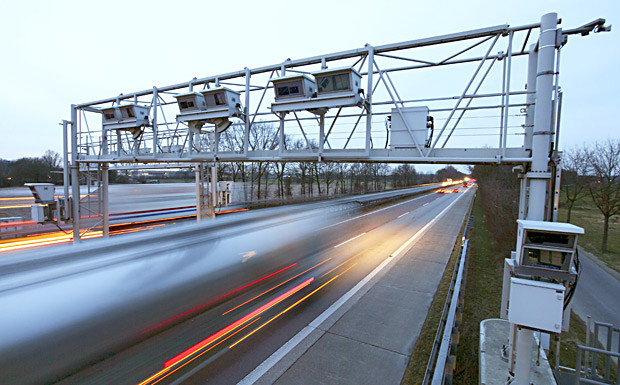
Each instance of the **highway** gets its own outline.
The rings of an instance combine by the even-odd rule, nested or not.
[[[147,230],[195,218],[195,183],[167,183],[166,184],[110,185],[109,197],[110,213],[110,236],[118,235]],[[0,230],[9,231],[2,234],[6,239],[0,239],[0,253],[27,249],[37,247],[64,244],[72,242],[71,224],[63,225],[63,232],[52,224],[38,224],[28,220],[23,222],[0,223]],[[13,208],[29,212],[30,205],[34,203],[34,199],[27,188],[11,188],[9,189],[0,189],[0,210]],[[365,202],[417,191],[430,190],[436,187],[435,185],[427,185],[394,191],[388,191],[357,196],[338,198],[337,202],[349,202],[354,201]],[[216,208],[216,214],[228,214],[247,210],[248,203],[233,201],[231,205]],[[95,229],[83,235],[83,239],[102,238],[102,231]],[[62,196],[62,187],[56,187],[56,196]],[[90,192],[82,186],[82,199]],[[243,194],[237,191],[233,195],[241,200]],[[23,229],[16,232],[12,231],[17,225]],[[14,233],[17,238],[6,237]]]
[[[463,194],[466,189],[460,189],[461,193],[442,194],[432,193],[382,205],[371,210],[365,209],[355,200],[276,208],[236,214],[215,223],[190,224],[105,240],[94,240],[86,244],[8,255],[0,265],[0,306],[9,310],[0,325],[9,337],[0,342],[0,383],[23,383],[58,380],[65,384],[99,383],[134,384],[176,383],[237,383],[281,346],[406,243],[416,233]]]

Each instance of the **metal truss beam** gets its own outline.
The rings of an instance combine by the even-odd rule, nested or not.
[[[72,139],[77,145],[74,163],[112,163],[154,164],[200,162],[309,161],[419,163],[530,163],[532,159],[527,131],[529,125],[517,124],[516,119],[523,115],[522,107],[532,107],[531,91],[511,89],[511,74],[514,58],[530,54],[524,48],[534,30],[540,28],[540,22],[514,27],[505,24],[450,34],[375,46],[367,45],[360,48],[282,62],[266,66],[192,79],[186,82],[129,93],[73,106],[71,123],[75,130]],[[300,108],[278,112],[270,110],[272,79],[289,73],[305,74],[327,69],[327,65],[355,67],[362,77],[360,86],[366,86],[362,104],[337,102],[327,108],[307,107],[318,103],[311,98]],[[227,132],[214,134],[213,122],[197,128],[185,122],[177,122],[174,117],[178,112],[173,95],[192,91],[198,85],[207,90],[211,85],[232,87],[240,96],[239,111]],[[411,87],[400,84],[407,71],[476,64],[475,69],[456,96],[440,96],[412,99]],[[142,127],[139,132],[97,130],[87,117],[121,101],[127,101],[150,107],[150,126]],[[409,107],[419,107],[423,102],[436,123],[441,122],[436,132],[422,140],[418,136],[422,126],[413,127],[405,117]],[[455,137],[498,136],[497,148],[465,148]],[[406,126],[410,144],[390,141],[392,133],[387,117],[398,114],[400,124]],[[500,115],[498,128],[484,123],[476,134],[461,134],[473,128],[464,121],[495,113]],[[279,126],[268,145],[257,145],[259,125]],[[438,58],[428,58],[428,52],[420,49],[439,45],[449,45]],[[507,52],[492,53],[493,49],[506,36]],[[504,60],[504,74],[498,75],[493,63]],[[586,32],[600,27],[601,23],[593,22],[579,29]],[[513,40],[518,32],[523,45],[513,52]],[[557,74],[554,95],[558,99]],[[501,82],[488,86],[501,75]],[[517,135],[523,135],[524,143],[520,144]],[[363,117],[365,129],[358,129]],[[473,138],[472,143],[481,142],[479,138]],[[488,60],[491,64],[482,71]]]
[[[538,28],[540,24],[536,23],[512,28],[508,25],[501,25],[468,31],[396,43],[375,46],[373,51],[377,54],[396,51],[449,43],[458,41],[505,34],[511,31],[517,31]],[[356,57],[367,54],[368,48],[364,47],[355,49],[301,59],[286,61],[282,63],[251,69],[249,74],[254,75],[277,70],[281,68],[297,67],[320,63],[324,61],[333,61]],[[114,102],[118,100],[125,100],[152,94],[152,89],[123,94],[118,96],[85,103],[77,104],[78,108]],[[196,85],[243,77],[247,74],[245,70],[235,71],[224,74],[196,79],[190,83]],[[188,87],[190,82],[183,82],[168,86],[158,87],[159,92],[166,92]]]

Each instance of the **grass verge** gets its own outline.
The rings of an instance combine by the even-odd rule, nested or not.
[[[482,320],[490,318],[498,318],[501,305],[503,262],[507,255],[494,252],[491,247],[492,240],[486,226],[481,199],[476,199],[473,208],[473,227],[469,234],[471,250],[468,268],[467,287],[465,293],[464,305],[454,377],[454,384],[478,384],[479,362],[478,356],[479,346],[479,325]]]
[[[428,314],[416,343],[406,371],[401,382],[402,385],[418,384],[422,383],[434,340],[450,285],[452,276],[460,249],[462,236],[465,230],[466,222],[464,222],[457,238],[457,242],[454,246],[450,259],[446,267],[428,312]]]

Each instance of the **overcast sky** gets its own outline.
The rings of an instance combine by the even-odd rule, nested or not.
[[[277,63],[287,58],[294,59],[361,47],[366,43],[374,45],[397,42],[502,24],[515,26],[537,22],[544,13],[557,12],[562,19],[562,28],[573,28],[600,17],[615,25],[611,33],[602,33],[586,37],[572,36],[562,53],[561,84],[564,91],[561,148],[619,135],[616,111],[619,107],[620,31],[620,1],[543,1],[539,0],[501,1],[340,1],[204,1],[16,1],[0,0],[0,33],[2,44],[0,67],[0,159],[15,159],[26,156],[41,156],[47,149],[62,152],[61,132],[58,123],[63,119],[69,119],[70,104],[91,101],[115,95],[227,72]]]

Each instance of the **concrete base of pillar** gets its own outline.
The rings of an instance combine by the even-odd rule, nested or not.
[[[507,358],[509,355],[508,345],[510,329],[510,324],[507,320],[497,319],[488,319],[481,322],[480,328],[479,377],[479,384],[484,385],[500,385],[505,384],[512,378],[509,374],[509,363]],[[557,385],[546,355],[542,347],[538,350],[538,341],[535,336],[539,333],[534,333],[535,337],[532,346],[532,358],[530,378],[530,383],[538,385]],[[506,352],[502,353],[504,345]]]

